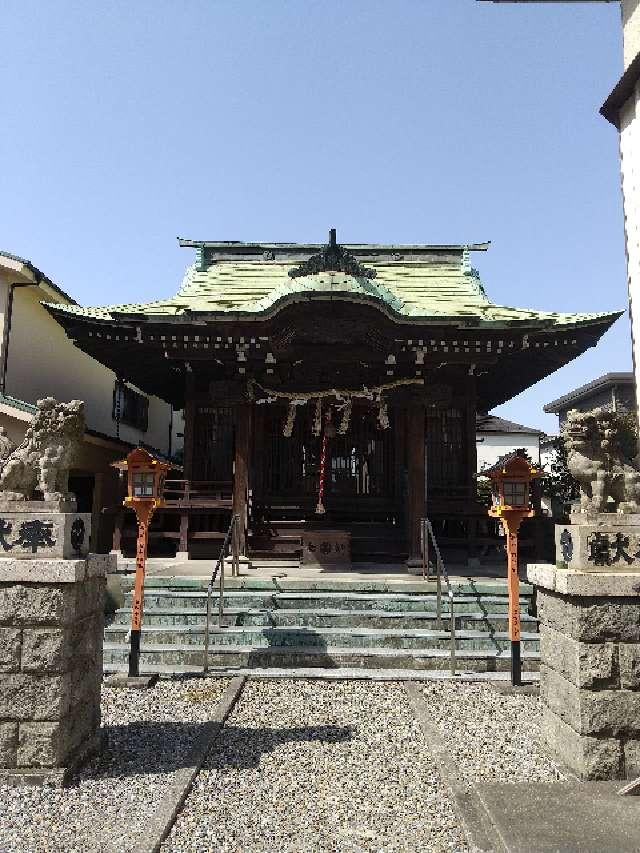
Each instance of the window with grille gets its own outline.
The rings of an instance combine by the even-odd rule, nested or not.
[[[509,481],[504,481],[503,485],[505,506],[526,506],[527,502],[527,486],[525,482]]]
[[[148,398],[122,383],[116,381],[113,393],[113,403],[112,418],[124,424],[146,432],[148,428]]]

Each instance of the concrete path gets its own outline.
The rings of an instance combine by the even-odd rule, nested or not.
[[[623,783],[572,783],[561,782],[557,783],[476,783],[476,789],[508,853],[637,853],[640,849],[640,796],[621,797],[616,793]]]

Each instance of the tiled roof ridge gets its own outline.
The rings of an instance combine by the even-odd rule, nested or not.
[[[476,430],[479,432],[498,432],[534,434],[542,436],[547,435],[544,431],[537,428],[529,427],[492,414],[482,414],[478,413],[476,417]]]
[[[323,272],[297,278],[288,277],[289,261],[281,263],[262,259],[216,260],[203,270],[197,261],[186,268],[179,290],[174,296],[142,304],[134,303],[83,309],[79,306],[56,306],[56,311],[110,321],[119,315],[158,318],[201,313],[220,317],[244,315],[248,318],[276,312],[290,302],[305,298],[321,298],[325,292],[333,297],[376,302],[393,317],[450,322],[458,318],[468,324],[500,328],[508,326],[533,324],[568,325],[616,318],[619,312],[585,313],[563,313],[498,305],[489,300],[477,271],[457,264],[412,261],[405,263],[366,261],[377,269],[376,279],[366,279],[339,272]]]

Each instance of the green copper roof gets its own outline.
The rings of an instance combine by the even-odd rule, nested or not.
[[[379,251],[385,258],[377,261],[371,246],[367,257],[357,258],[370,270],[375,270],[375,278],[351,275],[337,271],[328,271],[292,278],[288,272],[299,263],[293,259],[269,258],[274,253],[266,251],[256,257],[207,259],[202,249],[199,253],[198,262],[187,269],[179,292],[173,298],[147,303],[88,308],[72,305],[53,305],[54,313],[106,320],[135,315],[140,318],[161,319],[196,313],[232,318],[271,315],[290,302],[311,298],[341,298],[374,301],[386,312],[398,319],[446,321],[466,320],[469,325],[489,326],[520,325],[570,325],[612,317],[612,313],[595,314],[546,312],[495,305],[488,299],[478,274],[468,266],[468,252],[461,246],[438,257],[437,253],[422,258],[419,253],[410,254],[410,259],[389,260],[390,252]]]

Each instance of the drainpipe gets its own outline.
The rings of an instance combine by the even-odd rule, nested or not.
[[[14,295],[14,290],[18,288],[29,287],[37,287],[39,283],[19,283],[15,282],[8,285],[9,290],[7,304],[7,309],[4,321],[2,348],[3,355],[0,367],[0,392],[4,397],[6,393],[6,386],[8,362],[9,341],[12,322],[12,318]]]

